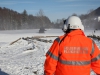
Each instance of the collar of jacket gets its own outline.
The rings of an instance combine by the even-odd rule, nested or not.
[[[69,33],[68,32],[68,36],[80,35],[84,35],[85,36],[84,32],[83,31],[78,29],[79,30],[74,30]]]

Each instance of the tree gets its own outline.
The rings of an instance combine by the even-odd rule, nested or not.
[[[22,14],[22,28],[26,29],[28,26],[27,27],[28,23],[27,25],[28,15],[26,10],[24,10]]]
[[[39,32],[40,33],[44,33],[45,29],[44,27],[45,25],[44,17],[44,13],[42,9],[40,9],[38,13],[37,14],[37,15],[41,22],[41,26]]]

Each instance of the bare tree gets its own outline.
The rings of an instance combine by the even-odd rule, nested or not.
[[[42,9],[41,8],[37,14],[38,19],[39,18],[42,23],[41,22],[41,27],[44,27],[45,25],[44,17],[44,13]]]
[[[40,33],[44,33],[45,29],[44,26],[45,28],[45,24],[44,13],[42,9],[40,9],[38,13],[37,14],[37,15],[41,22],[41,26],[39,32]]]

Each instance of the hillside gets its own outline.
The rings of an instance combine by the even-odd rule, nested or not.
[[[98,17],[100,17],[100,7],[98,7],[98,8],[94,10],[89,10],[91,11],[87,14],[84,14],[80,15],[80,17],[82,20],[83,24],[85,27],[85,29],[95,29],[93,30],[98,29],[100,29],[100,21],[98,21]]]
[[[88,14],[91,15],[100,16],[100,7],[99,7],[90,13]]]
[[[36,16],[29,14],[28,14],[26,10],[22,10],[24,11],[22,13],[18,13],[17,11],[12,10],[8,8],[2,7],[4,8],[0,7],[0,30],[12,30],[27,29],[35,29],[39,28],[38,29],[42,27],[47,28],[62,28],[63,23],[63,19],[57,19],[57,21],[53,22],[51,22],[47,16],[43,15],[43,16],[40,14],[39,13],[41,12],[43,14],[43,10],[41,10],[37,13],[38,15]],[[100,21],[99,23],[97,19],[98,17],[99,15],[100,17],[100,7],[98,7],[98,8],[94,10],[89,10],[91,11],[87,14],[81,14],[80,17],[82,19],[83,25],[86,27],[84,28],[89,28],[94,29],[92,28],[96,29],[100,29]]]
[[[4,8],[0,7],[0,30],[11,30],[26,29],[31,29],[43,27],[53,27],[51,26],[52,24],[48,17],[44,15],[43,16],[43,12],[41,9],[37,14],[39,15],[35,16],[30,14],[28,14],[26,10],[22,10],[24,11],[22,13],[18,13],[17,11],[12,10],[8,8],[2,7]],[[42,14],[39,14],[40,13]]]

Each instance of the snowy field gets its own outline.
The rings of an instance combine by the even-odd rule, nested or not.
[[[36,37],[36,36],[40,37],[40,39],[50,40],[53,41],[56,37],[57,36],[63,35],[64,34],[61,29],[46,29],[45,33],[38,33],[39,30],[37,29],[33,29],[35,30],[14,30],[4,31],[0,31],[0,66],[1,72],[0,70],[0,75],[43,75],[43,67],[45,58],[45,54],[50,47],[52,43],[52,42],[38,40],[36,39],[28,39],[26,40],[21,38],[32,37]],[[85,34],[87,35],[91,35],[93,34],[93,30],[85,30]],[[96,42],[100,50],[100,42],[95,39],[94,41]],[[95,36],[96,35],[100,36],[100,32],[99,30],[95,32]],[[95,75],[94,72],[91,72],[91,75]],[[50,37],[51,36],[56,36],[54,37]],[[45,37],[48,36],[49,36],[49,37]]]

